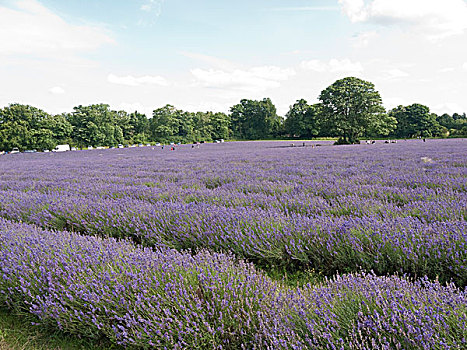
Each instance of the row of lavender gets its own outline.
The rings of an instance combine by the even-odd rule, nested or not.
[[[101,235],[122,238],[129,237],[145,246],[174,248],[180,250],[205,248],[219,252],[226,251],[264,266],[272,265],[295,269],[308,267],[326,275],[363,269],[381,274],[394,273],[407,273],[413,276],[427,276],[433,279],[437,278],[444,282],[452,280],[459,286],[467,285],[467,247],[466,242],[467,222],[455,221],[426,223],[411,217],[383,219],[373,216],[359,217],[316,215],[312,217],[248,208],[227,208],[197,203],[160,202],[152,204],[134,200],[107,200],[77,196],[65,196],[59,193],[36,194],[11,191],[3,194],[0,214],[11,219],[33,223],[39,226],[60,229],[66,228],[90,235]]]
[[[180,148],[174,153],[157,148],[79,152],[63,155],[22,155],[0,163],[2,178],[0,185],[0,215],[9,219],[25,221],[45,227],[118,237],[129,237],[146,245],[179,249],[208,249],[212,251],[228,251],[261,265],[281,265],[290,269],[310,268],[329,276],[339,272],[371,270],[378,274],[407,273],[415,277],[424,276],[444,282],[453,281],[460,287],[467,286],[467,213],[465,140],[423,142],[407,141],[389,145],[382,144],[341,147],[288,147],[283,143],[245,143],[209,145],[199,149]]]
[[[48,324],[74,334],[91,337],[105,336],[113,342],[128,347],[246,349],[367,349],[371,348],[438,349],[463,349],[467,344],[467,294],[451,284],[446,286],[423,279],[413,282],[401,277],[379,277],[369,274],[354,274],[333,278],[319,286],[290,289],[274,282],[255,270],[253,266],[234,260],[232,256],[203,251],[195,255],[162,248],[156,250],[140,248],[127,241],[78,235],[64,231],[44,231],[33,225],[14,223],[0,218],[0,302],[21,312],[35,314],[42,324]]]

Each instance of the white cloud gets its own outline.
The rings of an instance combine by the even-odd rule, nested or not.
[[[281,81],[286,80],[291,76],[295,75],[295,71],[291,68],[282,68],[275,66],[261,66],[259,67],[254,67],[249,70],[250,73],[255,76],[266,79],[271,80]]]
[[[431,111],[439,115],[446,113],[450,114],[457,113],[461,113],[465,112],[465,108],[457,103],[453,102],[443,102],[445,103],[438,104],[431,108]]]
[[[183,106],[183,109],[189,111],[206,111],[221,112],[228,113],[230,107],[238,102],[236,101],[220,103],[221,102],[207,101],[200,101],[202,102],[189,104]]]
[[[140,7],[141,10],[147,12],[151,13],[157,17],[162,13],[162,7],[164,3],[165,0],[145,0],[143,4]]]
[[[232,70],[240,68],[240,65],[237,64],[231,61],[213,56],[198,53],[182,51],[181,54],[186,57],[199,61],[206,63],[211,67],[215,67],[222,70]]]
[[[346,58],[341,60],[335,59],[331,59],[329,62],[325,62],[318,60],[301,61],[300,66],[302,69],[309,70],[321,73],[329,72],[334,73],[357,74],[363,72],[364,68],[360,62],[353,62],[349,59]]]
[[[163,5],[166,0],[143,0],[139,10],[143,11],[144,15],[137,21],[137,25],[143,27],[149,27],[156,23],[157,19],[159,18],[162,13]]]
[[[123,110],[129,112],[140,111],[144,109],[145,108],[142,103],[138,102],[129,103],[127,102],[122,102],[115,108],[118,110]]]
[[[257,92],[280,87],[281,85],[280,81],[286,80],[291,76],[295,75],[295,71],[291,68],[282,68],[274,66],[263,66],[259,67],[254,67],[247,70],[235,69],[229,71],[214,69],[202,69],[198,68],[191,70],[191,72],[199,84],[206,87],[217,88],[231,89],[250,92]]]
[[[399,97],[384,97],[383,99],[383,103],[386,109],[389,110],[401,105],[405,106],[410,104],[413,102],[408,102],[410,101],[405,98]]]
[[[42,56],[48,56],[59,57],[62,55],[68,55],[80,51],[85,51],[97,48],[105,44],[114,43],[114,41],[105,30],[97,26],[85,25],[76,25],[68,23],[59,16],[48,9],[36,0],[23,0],[14,2],[15,8],[0,6],[0,54],[8,55],[19,54],[32,54]]]
[[[319,11],[338,11],[339,9],[338,7],[332,6],[305,6],[301,7],[281,7],[269,9],[272,11],[279,12],[298,12]]]
[[[368,17],[368,13],[367,9],[363,0],[339,0],[339,4],[341,4],[343,12],[349,17],[352,22],[354,22],[365,21]]]
[[[356,48],[364,48],[368,46],[371,41],[378,37],[378,35],[376,31],[368,31],[370,32],[365,32],[357,34],[352,40],[353,46]]]
[[[62,87],[58,86],[57,86],[50,88],[48,91],[52,94],[57,95],[64,94],[65,92],[65,91]]]
[[[373,0],[369,1],[357,0],[339,0],[344,14],[347,15],[352,22],[372,22],[384,25],[392,24],[407,25],[416,28],[419,32],[424,34],[431,39],[439,39],[450,36],[464,33],[467,29],[467,3],[463,0],[395,0]]]
[[[407,77],[410,75],[408,73],[397,68],[393,68],[385,71],[384,70],[385,78],[385,79],[390,80],[396,80]]]
[[[463,70],[467,71],[467,62],[465,62],[462,66]]]
[[[438,73],[439,72],[442,73],[446,73],[455,71],[455,68],[451,67],[447,67],[439,69]]]
[[[107,80],[111,83],[130,86],[151,85],[167,86],[169,85],[166,79],[160,76],[152,76],[148,75],[137,77],[131,75],[123,76],[118,76],[112,73],[108,75]]]
[[[152,116],[152,113],[154,109],[154,106],[149,104],[144,104],[140,102],[123,102],[118,104],[117,103],[116,107],[112,106],[112,108],[118,110],[118,111],[122,110],[127,112],[130,113],[137,111],[137,112],[145,114],[148,118]]]
[[[307,61],[303,61],[300,63],[300,67],[303,69],[310,70],[317,72],[325,72],[327,69],[327,64],[319,60],[309,60]]]

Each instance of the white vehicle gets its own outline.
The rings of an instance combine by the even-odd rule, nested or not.
[[[123,144],[118,144],[118,147],[119,149],[124,148]]]
[[[67,144],[63,144],[61,145],[57,145],[53,151],[54,152],[61,152],[70,151],[70,146]]]
[[[19,149],[16,147],[12,149],[10,153],[11,154],[13,154],[20,153]]]

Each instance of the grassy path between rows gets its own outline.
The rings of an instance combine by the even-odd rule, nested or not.
[[[92,341],[71,336],[57,330],[45,329],[40,326],[36,326],[32,325],[31,319],[27,319],[21,316],[16,315],[11,311],[5,308],[0,308],[0,350],[107,350],[118,350],[120,348],[108,343]]]

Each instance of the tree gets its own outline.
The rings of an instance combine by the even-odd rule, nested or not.
[[[467,125],[467,117],[465,113],[461,114],[455,113],[451,116],[445,112],[444,114],[436,118],[437,122],[444,128],[444,135],[448,136],[449,135],[453,135],[457,136],[466,135]]]
[[[130,143],[143,143],[147,142],[150,138],[150,134],[149,121],[145,114],[140,113],[136,111],[129,114],[124,111],[118,111],[116,115],[116,122],[121,130],[122,137],[120,138]],[[114,137],[117,139],[120,134],[120,130],[116,130],[116,134],[119,135]]]
[[[419,104],[413,104],[409,106],[399,106],[393,109],[388,114],[397,120],[397,127],[394,132],[394,135],[398,137],[418,137],[416,136],[427,137],[441,135],[442,129],[436,118],[437,118],[436,114],[430,113],[429,107]]]
[[[272,137],[277,136],[281,126],[281,118],[277,115],[275,106],[269,98],[264,98],[263,100],[259,101],[244,99],[241,100],[239,104],[235,105],[230,109],[231,115],[231,120],[233,132],[233,136],[239,139],[250,139],[250,140],[271,138]]]
[[[365,132],[365,136],[370,137],[376,137],[387,136],[393,132],[397,127],[397,120],[393,117],[386,113],[382,113],[375,121]]]
[[[359,142],[359,137],[363,135],[365,131],[373,127],[377,123],[381,123],[385,112],[380,95],[375,89],[374,84],[354,77],[349,77],[338,80],[321,92],[319,97],[322,107],[323,116],[329,124],[331,128],[339,138],[338,143],[350,144]]]
[[[74,107],[74,111],[69,116],[69,121],[73,127],[72,137],[75,143],[82,147],[89,146],[110,146],[123,142],[123,132],[117,122],[118,118],[118,112],[111,110],[107,104],[95,104],[97,105],[82,106]]]
[[[45,131],[44,123],[51,116],[42,110],[32,106],[19,104],[12,104],[0,110],[0,150],[7,151],[15,147],[21,150],[42,148],[43,140],[40,138],[45,137],[50,141],[53,135]]]
[[[73,128],[71,124],[68,120],[68,116],[65,114],[61,114],[57,115],[51,115],[45,118],[42,122],[41,128],[45,129],[50,130],[55,143],[56,143],[54,147],[58,144],[65,143],[70,143]]]
[[[173,106],[169,104],[165,106],[157,109],[153,111],[153,116],[150,121],[150,127],[151,135],[152,139],[160,142],[175,141],[176,137],[179,133],[180,125],[181,115],[183,111],[177,109]]]
[[[303,99],[299,99],[293,106],[292,105],[286,115],[286,118],[284,122],[284,130],[286,134],[303,138],[309,138],[316,137],[318,134],[320,129],[319,122],[319,105],[308,105],[307,101]]]
[[[230,134],[231,132],[230,128],[231,122],[230,115],[223,113],[219,112],[215,113],[209,112],[209,119],[211,134],[211,139],[226,139],[230,138]]]
[[[195,113],[191,113],[191,119],[193,127],[190,137],[190,141],[201,141],[199,140],[212,141],[212,126],[210,120],[212,113],[210,112],[197,112]]]

